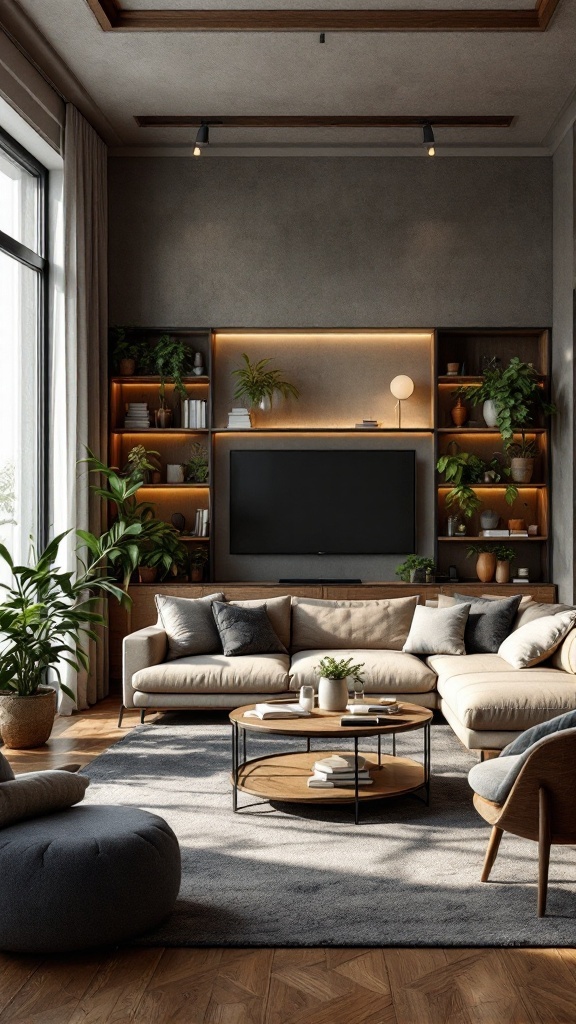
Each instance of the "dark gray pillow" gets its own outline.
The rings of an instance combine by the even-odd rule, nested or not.
[[[13,780],[15,778],[14,773],[9,763],[2,753],[0,753],[0,783]]]
[[[512,631],[522,595],[516,595],[500,600],[471,597],[470,595],[454,594],[453,596],[457,603],[471,605],[465,631],[466,654],[491,653],[497,653],[501,644]]]
[[[185,598],[156,594],[155,599],[160,623],[166,632],[168,649],[167,660],[172,660],[183,657],[204,654],[220,653],[221,647],[211,608],[213,600],[222,600],[224,596],[221,591],[201,598]]]
[[[253,654],[288,653],[275,632],[264,607],[243,608],[214,600],[212,610],[225,656],[235,656]]]

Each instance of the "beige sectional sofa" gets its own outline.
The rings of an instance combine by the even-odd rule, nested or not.
[[[551,659],[533,668],[515,669],[497,654],[433,655],[426,658],[402,652],[418,597],[371,601],[338,601],[286,596],[247,602],[231,602],[243,606],[265,605],[271,623],[289,653],[234,656],[212,653],[169,658],[167,632],[161,624],[152,625],[126,636],[123,643],[123,704],[125,709],[227,709],[262,700],[290,696],[304,683],[317,683],[315,667],[323,656],[349,657],[364,664],[365,693],[377,696],[390,695],[431,708],[440,708],[463,745],[475,749],[501,749],[524,729],[576,707],[576,629],[571,631]]]

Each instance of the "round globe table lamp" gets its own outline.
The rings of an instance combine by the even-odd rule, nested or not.
[[[397,413],[397,428],[401,429],[401,402],[410,398],[414,391],[415,386],[413,380],[408,375],[398,375],[390,382],[390,390],[394,398],[397,399],[396,409]]]

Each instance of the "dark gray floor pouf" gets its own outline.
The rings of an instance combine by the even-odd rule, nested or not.
[[[173,909],[180,886],[180,852],[176,835],[162,818],[142,810],[129,807],[80,805],[64,811],[13,825],[0,831],[0,950],[37,953],[63,952],[116,943],[133,937],[159,924]]]

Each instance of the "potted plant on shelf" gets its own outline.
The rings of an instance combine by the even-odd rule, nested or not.
[[[488,464],[478,455],[460,450],[454,441],[451,447],[457,449],[440,456],[437,463],[437,471],[444,475],[445,481],[454,485],[446,496],[446,507],[450,508],[456,503],[467,520],[481,507],[481,501],[473,486],[483,482],[497,483],[502,479],[502,475],[508,475],[511,470],[500,465],[501,456],[497,452]],[[518,495],[517,489],[508,483],[505,493],[505,500],[511,506]]]
[[[517,357],[513,357],[507,367],[503,368],[493,363],[486,368],[481,385],[462,385],[454,391],[455,396],[461,396],[473,405],[483,404],[483,415],[488,426],[498,426],[506,449],[513,441],[514,431],[529,425],[536,409],[540,409],[546,415],[551,415],[556,411],[555,406],[544,398],[543,389],[539,383],[538,374],[533,365],[522,361]]]
[[[267,369],[272,358],[267,358],[251,363],[247,354],[243,353],[242,358],[245,365],[231,372],[237,379],[237,385],[234,394],[234,399],[247,400],[250,410],[258,406],[264,411],[268,411],[271,407],[274,394],[278,393],[284,398],[291,396],[298,398],[300,393],[295,386],[281,377],[282,371],[278,369]]]
[[[530,483],[533,475],[535,460],[538,454],[538,448],[534,440],[526,441],[525,429],[522,429],[520,441],[513,441],[508,446],[507,451],[510,458],[510,472],[511,478],[515,483],[526,484]]]
[[[139,352],[139,343],[130,335],[134,328],[131,326],[114,325],[110,329],[111,360],[118,373],[122,376],[131,376],[135,374]]]
[[[318,700],[319,709],[327,711],[345,711],[348,702],[350,686],[354,680],[361,680],[361,670],[365,663],[354,664],[352,658],[338,660],[326,655],[318,664],[315,670],[319,677]]]
[[[208,451],[206,446],[199,442],[194,442],[192,445],[191,454],[184,468],[186,482],[197,483],[201,484],[206,483],[209,473]]]
[[[415,554],[410,554],[402,564],[397,567],[395,573],[403,582],[418,583],[423,583],[432,582],[435,570],[435,563],[433,559],[419,556]]]
[[[159,400],[160,404],[156,417],[157,426],[165,428],[170,426],[173,411],[166,406],[166,382],[173,381],[175,393],[182,399],[187,399],[187,392],[183,382],[183,377],[192,370],[194,354],[190,348],[181,341],[165,333],[158,340],[152,351],[151,356],[156,373],[160,376]]]
[[[497,557],[495,545],[478,543],[470,545],[467,551],[467,557],[476,557],[476,572],[478,579],[482,582],[490,582],[494,577],[496,569]]]
[[[510,576],[510,565],[515,557],[515,553],[512,548],[503,544],[495,546],[494,551],[496,558],[496,562],[495,579],[497,583],[505,584],[509,582]]]
[[[129,451],[127,459],[126,474],[134,479],[139,477],[142,484],[153,482],[159,482],[160,474],[158,459],[161,457],[158,451],[148,450],[142,445],[136,445]]]
[[[203,580],[204,572],[204,568],[208,561],[208,551],[204,548],[197,547],[193,550],[190,556],[190,566],[191,582],[200,582]]]
[[[115,550],[130,550],[139,531],[137,524],[127,527],[119,524],[99,539],[87,532],[75,531],[81,543],[77,548],[77,568],[75,572],[61,570],[56,564],[60,543],[68,531],[54,538],[40,555],[34,553],[30,566],[15,565],[6,547],[0,544],[0,558],[10,570],[11,581],[4,585],[0,610],[0,729],[4,743],[11,748],[34,748],[46,742],[50,735],[56,709],[56,698],[58,686],[74,702],[74,694],[61,680],[59,666],[63,661],[77,671],[90,665],[83,644],[84,639],[98,639],[93,627],[105,625],[105,618],[97,610],[97,602],[103,594],[112,594],[124,605],[130,600],[107,573],[106,564]]]

